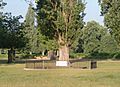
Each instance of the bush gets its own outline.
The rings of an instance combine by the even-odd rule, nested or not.
[[[99,53],[95,52],[90,54],[87,56],[87,57],[91,59],[120,59],[120,53]]]
[[[20,57],[22,59],[32,59],[34,56],[35,55],[29,54],[21,54]]]
[[[120,59],[120,53],[115,53],[113,57],[113,59]]]
[[[87,54],[83,53],[72,53],[74,52],[70,53],[70,58],[83,58],[87,56]]]

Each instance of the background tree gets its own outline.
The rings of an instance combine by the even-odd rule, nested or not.
[[[82,44],[84,52],[85,53],[90,54],[87,56],[94,58],[112,58],[115,54],[116,56],[116,54],[120,49],[118,47],[117,43],[113,37],[110,33],[108,29],[103,26],[102,26],[98,23],[94,21],[90,21],[92,22],[88,22],[86,26],[82,29],[83,33],[82,35],[83,45]]]
[[[103,35],[101,39],[100,46],[99,53],[107,53],[111,54],[119,52],[119,50],[120,50],[116,41],[112,35],[111,37],[111,34],[107,31],[104,35],[104,37]]]
[[[25,26],[25,30],[24,30],[26,34],[26,38],[28,39],[27,45],[25,50],[27,50],[31,52],[32,53],[41,53],[41,51],[44,56],[44,52],[47,50],[55,49],[56,48],[55,45],[56,46],[54,41],[53,40],[49,40],[44,34],[43,36],[39,30],[38,32],[39,28],[37,28],[35,24],[36,20],[35,22],[36,17],[34,7],[33,8],[32,4],[30,4],[28,10],[27,14],[26,15]],[[54,44],[54,47],[53,45]]]
[[[11,15],[11,13],[6,13],[3,17],[2,25],[3,23],[2,30],[0,30],[5,32],[2,32],[1,38],[3,38],[0,45],[0,48],[8,48],[11,50],[9,51],[8,52],[8,63],[10,63],[14,61],[15,57],[15,49],[21,48],[25,46],[26,41],[24,37],[24,35],[22,31],[23,27],[23,24],[19,22],[19,18],[20,19],[23,17],[21,16],[16,16],[16,17]]]
[[[120,10],[119,12],[120,8],[120,1],[118,0],[99,0],[99,1],[101,8],[101,13],[104,17],[104,23],[107,28],[108,28],[112,35],[115,39],[119,45],[120,47]]]
[[[90,53],[99,52],[99,48],[101,43],[99,42],[101,42],[101,38],[105,35],[105,32],[104,27],[103,27],[100,25],[98,25],[100,24],[94,21],[90,21],[92,22],[88,22],[86,26],[81,30],[83,31],[82,40],[84,41],[83,48],[85,53]]]
[[[84,51],[84,50],[83,46],[84,42],[82,38],[82,32],[81,35],[78,36],[79,39],[76,41],[74,43],[71,48],[72,52],[77,53],[83,53]]]
[[[50,39],[55,39],[57,41],[59,48],[59,60],[69,60],[69,49],[79,35],[82,27],[83,27],[84,23],[83,21],[84,13],[83,14],[85,7],[85,3],[82,2],[82,0],[51,0],[37,0],[37,17],[39,30],[40,30],[42,34],[46,36]]]
[[[6,33],[6,31],[3,27],[3,15],[4,17],[3,11],[2,13],[4,6],[8,3],[3,2],[3,0],[0,0],[0,46],[1,46],[6,43],[2,40],[6,39],[2,37],[6,36],[5,35]],[[3,53],[4,52],[3,48],[1,48],[1,52],[0,53]]]
[[[32,52],[36,51],[34,50],[36,46],[36,43],[37,39],[36,41],[37,35],[37,33],[35,27],[35,13],[33,9],[32,4],[30,4],[28,8],[28,11],[26,15],[25,24],[25,30],[24,28],[26,39],[27,37],[28,41],[26,45],[26,49],[24,49],[32,53]]]

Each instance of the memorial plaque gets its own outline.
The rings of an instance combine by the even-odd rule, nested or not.
[[[68,61],[56,61],[56,66],[68,66]]]

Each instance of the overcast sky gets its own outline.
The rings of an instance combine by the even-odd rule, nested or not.
[[[86,8],[85,13],[87,13],[84,19],[85,23],[86,22],[93,20],[94,20],[100,23],[101,24],[103,24],[103,17],[100,16],[100,6],[99,8],[97,1],[99,0],[86,0],[87,4],[86,3]],[[23,0],[3,0],[8,3],[7,4],[4,9],[3,11],[6,12],[10,12],[13,13],[11,14],[15,16],[19,15],[23,15],[21,16],[25,17],[28,7],[28,3],[27,3]]]

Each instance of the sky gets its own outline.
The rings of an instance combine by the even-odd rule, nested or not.
[[[3,11],[6,12],[11,12],[13,16],[14,15],[15,16],[22,15],[24,19],[23,20],[25,19],[25,16],[27,12],[28,7],[28,3],[25,2],[25,0],[3,0],[8,3],[7,4],[4,8]],[[86,22],[94,20],[98,22],[102,25],[103,25],[103,17],[100,16],[100,6],[99,8],[97,1],[99,0],[84,0],[87,2],[85,11],[86,15],[84,19],[85,23]]]
[[[3,12],[11,12],[13,16],[17,16],[22,15],[23,17],[23,18],[22,22],[25,18],[25,16],[27,12],[29,4],[28,6],[28,3],[25,2],[25,0],[5,0],[3,1],[7,3],[8,4],[4,7]]]
[[[94,20],[98,22],[102,25],[103,25],[103,18],[104,17],[100,16],[100,6],[98,4],[98,0],[86,0],[86,2],[87,2],[85,11],[86,15],[84,19],[85,23],[86,22]]]

